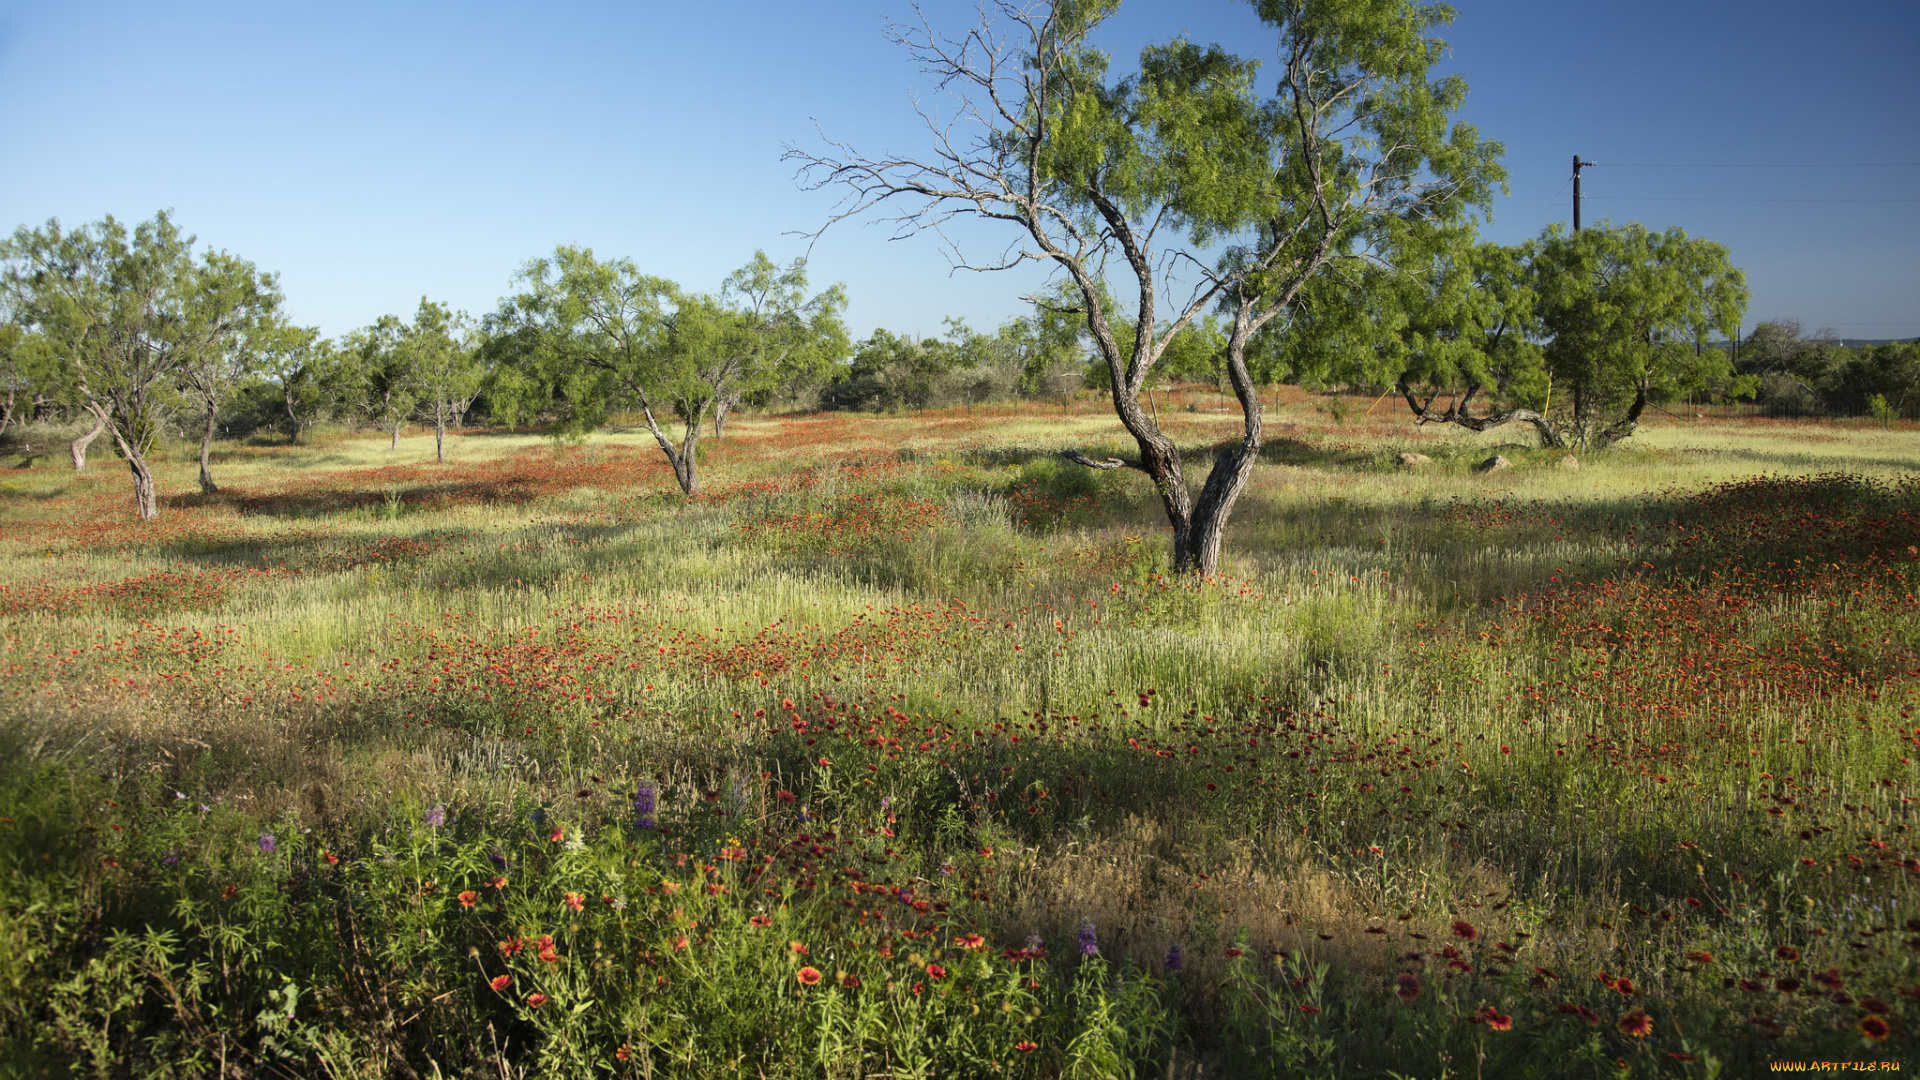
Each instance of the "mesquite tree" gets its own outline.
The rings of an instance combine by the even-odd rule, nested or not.
[[[1743,273],[1731,264],[1727,248],[1715,242],[1688,237],[1678,226],[1656,233],[1635,222],[1620,227],[1604,223],[1571,235],[1552,227],[1539,243],[1534,265],[1542,326],[1549,339],[1545,353],[1557,390],[1569,403],[1572,432],[1583,445],[1607,446],[1631,435],[1652,397],[1700,390],[1733,375],[1732,360],[1725,350],[1702,346],[1708,332],[1735,338],[1749,299]]]
[[[1078,311],[1107,368],[1115,412],[1139,448],[1138,460],[1095,462],[1069,449],[1068,458],[1096,468],[1138,468],[1151,478],[1171,526],[1174,566],[1183,572],[1214,573],[1225,525],[1260,453],[1262,413],[1245,355],[1256,334],[1285,334],[1290,308],[1317,274],[1344,263],[1379,262],[1424,229],[1455,224],[1503,179],[1496,146],[1448,118],[1465,97],[1463,79],[1429,77],[1445,46],[1428,32],[1451,19],[1450,8],[1407,0],[1256,0],[1255,9],[1276,36],[1272,94],[1259,93],[1260,63],[1181,40],[1142,49],[1139,73],[1116,79],[1089,36],[1118,6],[1117,0],[1061,0],[1025,5],[999,0],[984,7],[982,24],[954,39],[925,24],[892,27],[892,35],[959,104],[951,116],[924,115],[934,144],[925,157],[870,157],[840,143],[819,152],[789,148],[811,184],[843,186],[848,197],[828,223],[887,206],[903,232],[937,231],[956,217],[979,217],[1015,229],[1012,245],[991,261],[973,261],[941,231],[958,266],[990,270],[1037,260],[1064,275],[1078,295]],[[1215,305],[1228,318],[1225,369],[1244,418],[1241,437],[1218,452],[1199,496],[1190,490],[1180,449],[1139,402],[1149,376],[1176,335]],[[1128,311],[1105,297],[1106,269],[1119,266],[1133,279]],[[1191,281],[1174,298],[1176,269]],[[1131,336],[1115,332],[1122,319],[1132,322]]]
[[[766,392],[783,382],[817,379],[850,354],[852,341],[842,319],[847,301],[844,286],[837,284],[809,298],[805,258],[797,258],[783,269],[760,251],[756,251],[749,263],[732,273],[723,284],[721,302],[731,313],[733,326],[710,374],[719,391],[713,410],[714,437],[721,438],[728,412],[744,398]]]
[[[192,244],[163,212],[129,230],[113,217],[67,232],[54,220],[38,231],[21,227],[10,242],[10,277],[15,295],[29,297],[38,322],[66,356],[84,408],[113,440],[132,472],[136,512],[144,520],[158,516],[157,493],[146,455],[160,429],[161,414],[185,355],[182,345],[194,320]],[[76,450],[77,465],[85,451]]]
[[[412,323],[402,329],[395,347],[398,367],[408,374],[414,401],[422,419],[435,427],[436,461],[444,462],[445,430],[465,412],[481,387],[483,371],[473,344],[470,321],[464,313],[456,313],[423,297]]]
[[[274,274],[261,275],[252,264],[222,252],[209,252],[183,284],[189,295],[175,346],[178,353],[178,387],[184,397],[203,417],[198,479],[202,492],[209,495],[219,490],[211,475],[210,460],[220,410],[242,382],[256,371],[260,334],[274,324],[282,300]]]

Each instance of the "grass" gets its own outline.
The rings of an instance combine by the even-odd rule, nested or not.
[[[684,500],[644,432],[598,434],[577,447],[510,432],[454,436],[447,465],[431,464],[431,439],[338,434],[295,447],[222,446],[213,465],[224,491],[201,497],[187,455],[161,465],[163,518],[140,525],[110,458],[78,476],[43,462],[0,479],[0,740],[0,1061],[20,1075],[1497,1076],[1751,1076],[1773,1060],[1904,1061],[1920,1004],[1913,826],[1920,448],[1909,430],[1762,421],[1664,421],[1574,469],[1507,436],[1410,427],[1396,414],[1283,389],[1216,580],[1170,578],[1158,505],[1139,477],[1072,468],[1052,455],[1068,442],[1098,457],[1125,445],[1100,401],[896,416],[738,417],[703,453],[704,493]],[[1197,471],[1233,423],[1197,390],[1157,402]],[[1471,466],[1497,451],[1515,468],[1481,476]]]

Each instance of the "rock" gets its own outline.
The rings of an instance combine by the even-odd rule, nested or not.
[[[1496,455],[1477,465],[1475,471],[1485,473],[1506,470],[1511,468],[1511,462],[1502,455]]]
[[[1576,456],[1570,454],[1566,454],[1558,461],[1558,467],[1567,471],[1578,471],[1581,466]]]
[[[1426,455],[1414,452],[1404,452],[1398,455],[1398,460],[1401,465],[1410,468],[1414,468],[1430,464],[1432,459]]]

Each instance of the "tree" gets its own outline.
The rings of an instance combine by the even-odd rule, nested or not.
[[[416,411],[413,375],[398,345],[404,326],[396,316],[383,315],[373,324],[349,334],[341,344],[348,362],[358,374],[353,405],[377,427],[390,432],[390,448],[396,449],[400,428]]]
[[[809,298],[805,258],[797,258],[783,269],[758,250],[751,260],[726,278],[720,299],[734,314],[735,328],[709,377],[717,392],[713,409],[715,438],[721,437],[728,412],[746,397],[767,393],[780,384],[820,378],[848,355],[851,346],[843,318],[847,300],[843,284],[835,285]]]
[[[1540,241],[1534,263],[1542,328],[1549,339],[1545,353],[1556,387],[1565,387],[1572,430],[1582,445],[1606,446],[1632,435],[1646,406],[1656,398],[1702,389],[1732,376],[1732,361],[1725,351],[1702,347],[1707,332],[1735,337],[1749,298],[1742,272],[1731,264],[1726,247],[1710,241],[1690,238],[1676,226],[1658,234],[1635,222],[1620,227],[1605,223],[1570,235],[1552,226]],[[1750,379],[1735,386],[1736,392],[1751,393]]]
[[[483,384],[483,370],[471,339],[470,323],[464,313],[457,314],[423,297],[412,324],[401,330],[396,347],[396,366],[408,374],[412,397],[422,418],[435,426],[436,461],[444,462],[444,443],[447,427],[464,414]]]
[[[296,445],[301,431],[316,421],[321,413],[336,400],[351,393],[350,386],[357,373],[315,328],[294,326],[283,321],[276,321],[258,332],[256,349],[263,373],[275,386],[289,425],[289,445]]]
[[[282,299],[274,275],[261,275],[252,264],[222,252],[209,252],[183,285],[189,295],[175,347],[178,353],[178,385],[183,395],[204,417],[199,460],[199,482],[202,492],[210,495],[218,490],[210,470],[211,447],[217,428],[217,415],[243,380],[253,373],[262,333],[270,330]]]
[[[137,516],[150,520],[159,515],[154,479],[145,457],[159,431],[175,375],[187,355],[191,328],[204,316],[196,307],[191,237],[183,237],[164,211],[130,230],[110,216],[93,225],[66,232],[55,220],[38,230],[18,229],[9,246],[13,294],[29,299],[35,321],[47,331],[69,363],[84,408],[111,437],[132,472]],[[84,444],[75,447],[76,468],[84,461]]]
[[[648,427],[687,495],[697,491],[696,451],[700,424],[712,402],[711,388],[700,383],[687,347],[710,335],[695,332],[697,316],[686,320],[679,343],[669,339],[683,298],[677,285],[667,279],[646,276],[628,259],[599,260],[587,249],[563,245],[549,258],[529,261],[517,278],[525,291],[504,302],[492,321],[500,338],[514,342],[520,363],[513,379],[499,381],[503,411],[514,417],[542,403],[566,402],[565,427],[586,431],[604,422],[611,405],[624,399],[638,404]],[[661,429],[656,400],[681,414],[686,424],[677,446]]]
[[[1018,237],[999,258],[976,263],[948,239],[956,265],[983,270],[1041,261],[1073,283],[1079,315],[1106,365],[1115,412],[1139,448],[1137,461],[1070,459],[1099,468],[1133,467],[1150,475],[1169,521],[1176,569],[1213,573],[1225,525],[1260,453],[1262,412],[1245,362],[1249,341],[1287,313],[1311,281],[1329,266],[1383,260],[1405,238],[1457,220],[1502,180],[1497,145],[1482,143],[1472,127],[1448,122],[1466,92],[1459,77],[1428,78],[1445,45],[1427,33],[1452,18],[1450,8],[1401,0],[1257,0],[1256,11],[1277,36],[1278,79],[1270,97],[1254,91],[1258,63],[1180,40],[1142,50],[1138,75],[1115,79],[1088,37],[1117,8],[1117,0],[1057,0],[1028,7],[996,0],[976,28],[955,40],[924,24],[894,27],[891,34],[959,103],[952,117],[925,116],[934,144],[927,158],[872,158],[837,143],[822,153],[789,148],[813,184],[843,186],[848,196],[828,224],[886,206],[902,232],[935,231],[960,216],[1001,222]],[[1198,498],[1188,487],[1181,451],[1139,403],[1149,375],[1177,334],[1216,304],[1229,319],[1225,364],[1244,418],[1241,438],[1219,450]],[[1103,273],[1122,266],[1133,281],[1130,313],[1106,300]],[[1174,268],[1195,280],[1182,298],[1171,299]],[[1132,341],[1124,347],[1115,322],[1132,323]],[[1159,320],[1164,292],[1170,317]]]
[[[1550,386],[1537,316],[1531,244],[1463,243],[1443,244],[1426,267],[1388,286],[1398,296],[1404,317],[1400,330],[1399,372],[1391,380],[1419,423],[1451,423],[1479,432],[1519,421],[1533,426],[1545,446],[1564,447],[1564,442],[1554,423],[1540,411],[1517,402],[1535,403],[1544,409]],[[1485,394],[1491,410],[1477,417],[1473,412],[1475,397]],[[1443,411],[1433,407],[1443,392],[1451,398]]]

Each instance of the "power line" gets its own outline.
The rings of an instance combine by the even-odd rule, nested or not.
[[[1780,198],[1758,197],[1693,197],[1671,196],[1585,196],[1586,200],[1616,201],[1694,201],[1719,202],[1800,203],[1920,203],[1920,198]]]
[[[1594,163],[1611,168],[1733,168],[1746,169],[1769,168],[1920,168],[1920,162],[1866,162],[1844,163],[1757,163],[1749,164],[1715,163],[1692,164],[1680,163]]]

